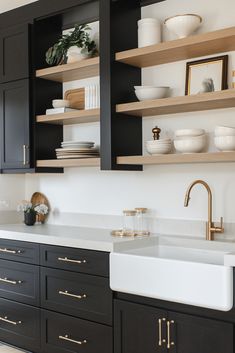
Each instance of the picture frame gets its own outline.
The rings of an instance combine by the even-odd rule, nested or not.
[[[228,55],[219,56],[190,62],[186,62],[186,78],[185,95],[192,95],[209,92],[224,90],[228,88],[228,82],[227,84],[228,76]]]

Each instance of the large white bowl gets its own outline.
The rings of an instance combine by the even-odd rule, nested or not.
[[[164,22],[164,23],[168,29],[169,30],[175,34],[180,38],[184,38],[189,36],[190,35],[199,27],[202,22],[202,18],[198,15],[194,14],[185,14],[181,15],[177,15],[173,17],[167,18]]]
[[[183,153],[199,153],[203,151],[205,149],[206,145],[206,135],[201,135],[203,136],[185,138],[179,139],[174,140],[174,144],[176,151]]]
[[[218,136],[220,137],[215,137],[214,140],[215,145],[218,150],[225,152],[235,151],[235,136]]]
[[[169,89],[169,87],[158,87],[144,86],[140,87],[135,86],[135,93],[137,97],[140,101],[149,100],[159,99],[164,98],[168,95]]]
[[[231,127],[223,126],[216,126],[215,129],[215,135],[216,137],[223,136],[235,136],[235,128]]]
[[[189,136],[193,137],[200,136],[205,134],[205,130],[203,129],[179,129],[181,130],[176,130],[175,132],[175,136],[178,137],[185,137],[185,136],[189,137]]]
[[[52,104],[53,108],[65,108],[69,107],[70,102],[68,101],[70,100],[56,99],[52,101]]]

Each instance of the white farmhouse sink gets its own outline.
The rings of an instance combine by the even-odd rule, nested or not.
[[[229,251],[208,250],[177,246],[156,244],[150,247],[141,248],[124,252],[114,253],[110,254],[110,285],[113,290],[126,293],[186,304],[224,311],[229,311],[233,306],[233,268],[224,265],[224,257]]]

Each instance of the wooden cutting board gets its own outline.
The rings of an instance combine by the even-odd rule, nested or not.
[[[73,109],[77,109],[81,110],[85,109],[85,89],[83,88],[79,88],[77,89],[67,90],[64,95],[64,99],[69,100],[70,104],[69,107]]]
[[[32,195],[31,200],[32,205],[45,204],[47,206],[48,206],[50,212],[50,207],[48,199],[47,200],[46,196],[39,192],[36,192]],[[45,223],[45,222],[47,218],[49,213],[46,215],[37,215],[36,220],[38,222]]]

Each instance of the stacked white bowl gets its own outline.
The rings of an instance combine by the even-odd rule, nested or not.
[[[205,130],[201,129],[182,129],[180,130],[176,130],[175,133],[174,148],[175,146],[176,151],[186,154],[187,153],[199,153],[203,151],[205,149],[207,141],[207,136],[206,138]]]
[[[228,152],[235,151],[235,129],[234,127],[220,126],[216,126],[215,131],[215,135],[214,142],[216,147],[219,151]]]
[[[167,154],[171,152],[172,146],[172,140],[169,138],[163,138],[163,139],[147,141],[146,144],[146,149],[149,154],[154,155]]]

